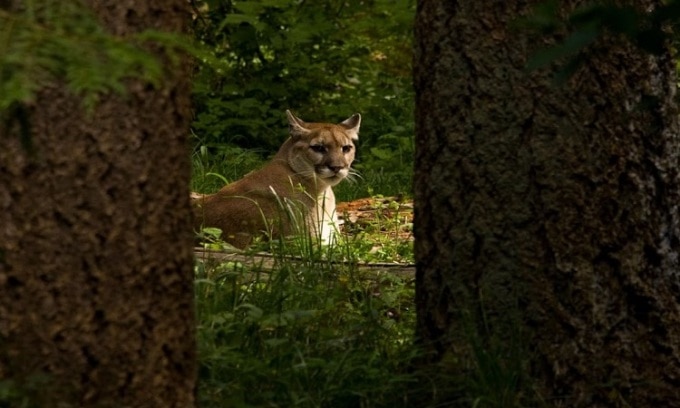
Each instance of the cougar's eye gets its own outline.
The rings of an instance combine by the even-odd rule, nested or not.
[[[309,148],[313,151],[319,153],[325,153],[326,151],[326,150],[325,146],[321,145],[310,145]]]
[[[342,148],[343,153],[347,153],[351,151],[353,147],[352,145],[344,145]]]

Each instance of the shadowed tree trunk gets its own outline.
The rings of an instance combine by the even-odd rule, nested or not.
[[[28,110],[33,152],[22,147],[17,126],[0,136],[0,379],[14,381],[10,384],[40,407],[193,407],[196,375],[192,278],[192,242],[188,191],[190,168],[186,146],[189,112],[189,81],[186,68],[170,71],[158,89],[130,80],[126,96],[105,95],[90,116],[85,114],[80,100],[57,84],[42,90]],[[88,2],[110,32],[123,36],[149,28],[181,32],[188,22],[187,1],[139,2],[109,0]]]
[[[418,334],[434,361],[465,360],[469,348],[520,348],[496,353],[499,360],[518,352],[522,357],[516,369],[529,372],[532,387],[547,405],[570,407],[630,406],[635,407],[680,407],[679,217],[677,208],[680,201],[678,172],[680,140],[674,100],[675,87],[674,62],[668,53],[654,58],[611,36],[603,38],[589,49],[586,62],[565,84],[553,86],[551,72],[525,72],[528,55],[551,42],[508,26],[540,1],[419,1],[416,25],[415,83],[417,98],[417,142],[415,192]],[[585,1],[559,1],[565,13]],[[643,10],[660,2],[641,1],[628,2]],[[498,363],[507,369],[508,361]]]

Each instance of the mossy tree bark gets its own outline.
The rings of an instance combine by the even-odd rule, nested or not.
[[[105,95],[91,114],[85,112],[80,100],[57,83],[43,90],[28,109],[33,151],[23,148],[17,126],[0,136],[0,379],[9,380],[38,406],[119,407],[194,407],[196,373],[192,279],[192,244],[189,197],[190,162],[186,151],[190,101],[189,77],[185,66],[169,72],[158,89],[130,80],[126,96]],[[88,3],[112,34],[123,36],[149,28],[171,31],[183,31],[189,19],[184,0],[153,2],[107,0]]]
[[[680,271],[678,261],[680,247],[679,190],[680,141],[674,97],[675,89],[674,63],[669,54],[653,57],[638,50],[621,39],[606,35],[588,50],[587,60],[565,84],[553,85],[553,72],[526,72],[526,60],[534,51],[555,41],[512,27],[537,1],[421,0],[417,12],[415,69],[417,141],[415,192],[418,335],[435,361],[458,361],[478,339],[484,347],[505,347],[521,337],[523,361],[518,367],[530,373],[533,386],[548,405],[571,407],[623,406],[680,406]],[[560,1],[565,14],[586,1]],[[660,2],[641,0],[627,2],[643,10]]]

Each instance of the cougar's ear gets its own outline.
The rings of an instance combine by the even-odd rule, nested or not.
[[[358,140],[359,128],[360,128],[361,116],[358,112],[353,115],[339,124],[348,130],[347,131],[350,135],[353,140]]]
[[[299,118],[292,114],[290,110],[286,110],[286,114],[288,119],[289,125],[289,133],[293,139],[297,139],[308,134],[311,131],[307,128],[306,123]]]

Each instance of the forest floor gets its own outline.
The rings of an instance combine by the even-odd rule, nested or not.
[[[381,234],[387,237],[403,241],[413,241],[413,200],[401,197],[379,197],[363,198],[348,202],[339,202],[336,207],[339,219],[342,220],[341,229],[345,233],[350,234],[360,231],[369,231],[375,234]]]
[[[413,201],[402,197],[378,197],[360,199],[349,202],[342,202],[337,204],[336,211],[341,222],[340,229],[347,242],[353,244],[357,257],[367,263],[389,263],[405,265],[413,265],[414,261],[413,246],[414,242],[413,231]]]

